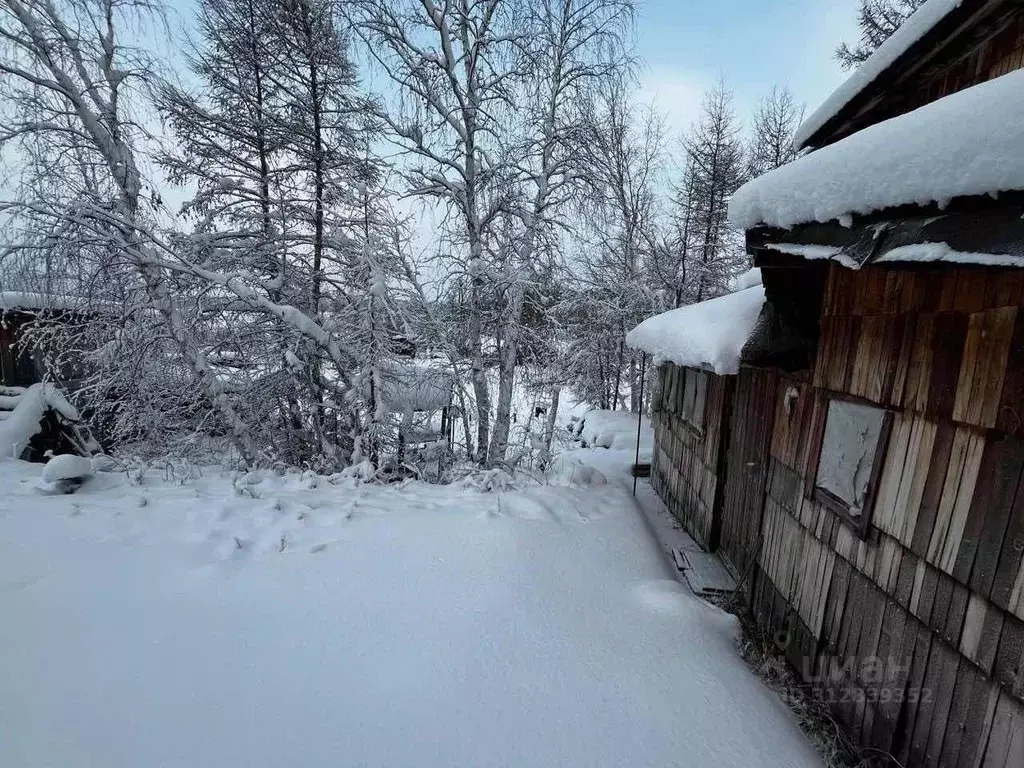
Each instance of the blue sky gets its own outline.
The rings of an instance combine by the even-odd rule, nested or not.
[[[846,77],[831,55],[840,41],[856,38],[856,0],[648,0],[640,5],[637,21],[637,54],[644,60],[639,74],[642,100],[653,103],[664,116],[673,135],[688,124],[699,105],[702,91],[723,75],[734,92],[740,117],[748,117],[758,102],[776,84],[789,86],[796,96],[811,111]]]
[[[856,38],[856,0],[639,0],[636,27],[636,52],[641,61],[639,100],[653,104],[665,117],[672,139],[694,118],[703,91],[723,75],[735,94],[737,111],[746,120],[760,99],[775,85],[788,85],[811,112],[845,77],[832,55],[839,42]],[[190,25],[195,6],[193,0],[168,0],[176,18],[171,24]]]

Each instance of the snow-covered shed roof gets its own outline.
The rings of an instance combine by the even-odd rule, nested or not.
[[[904,205],[945,205],[955,197],[989,195],[1024,189],[1024,70],[1019,70],[937,100],[914,111],[867,128],[753,180],[736,192],[730,203],[730,221],[745,230],[761,224],[783,229],[810,222],[848,221],[852,214],[864,214]]]
[[[962,4],[962,0],[929,0],[909,17],[890,38],[885,41],[867,60],[808,117],[796,132],[794,141],[798,149],[804,147],[811,138],[845,107],[949,14]]]
[[[380,401],[388,411],[398,413],[421,411],[426,412],[438,410],[451,404],[455,377],[454,371],[443,363],[431,360],[404,360],[385,363],[380,366],[380,382],[382,390],[379,394]]]
[[[70,310],[81,308],[85,303],[84,299],[75,297],[46,293],[26,291],[0,291],[0,311],[22,310],[27,312],[42,310]]]
[[[707,369],[721,375],[737,373],[742,349],[753,332],[764,303],[764,289],[759,284],[713,299],[672,310],[647,319],[627,334],[626,340],[627,346],[652,354],[656,364],[668,362],[683,366]]]

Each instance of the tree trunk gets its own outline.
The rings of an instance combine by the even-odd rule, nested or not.
[[[557,414],[559,406],[561,386],[553,386],[551,391],[549,408],[546,419],[543,437],[544,443],[542,465],[546,467],[550,460],[553,437],[556,425]]]
[[[508,443],[515,374],[518,360],[518,348],[521,330],[521,321],[525,292],[522,283],[517,281],[515,285],[512,305],[499,365],[499,388],[494,428],[494,433],[490,448],[489,464],[494,464],[504,461]]]

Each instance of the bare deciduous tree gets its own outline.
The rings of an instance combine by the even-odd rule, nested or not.
[[[774,87],[769,95],[761,101],[753,119],[752,133],[747,153],[748,177],[752,178],[791,162],[798,155],[794,142],[794,134],[802,121],[804,111],[803,106],[797,104],[789,88]]]
[[[466,350],[469,357],[477,423],[475,453],[476,461],[486,463],[489,453],[491,395],[486,375],[483,331],[488,278],[487,243],[501,214],[507,211],[514,165],[502,140],[525,63],[523,53],[524,31],[517,26],[516,5],[505,0],[462,0],[440,3],[429,0],[355,0],[352,5],[358,31],[372,56],[395,85],[399,94],[380,114],[394,137],[413,159],[406,173],[411,193],[438,200],[459,222],[450,234],[456,246],[456,269],[468,285]]]

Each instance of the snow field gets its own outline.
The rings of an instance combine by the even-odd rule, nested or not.
[[[8,630],[0,634],[0,764],[14,766],[409,766],[698,766],[817,765],[817,757],[781,702],[754,677],[735,651],[735,619],[699,601],[673,580],[628,495],[615,483],[594,490],[559,486],[532,486],[501,493],[481,493],[468,485],[380,487],[304,474],[227,474],[214,469],[176,478],[151,471],[132,484],[124,474],[99,472],[74,496],[38,496],[39,465],[0,463],[0,605]],[[611,461],[616,452],[596,451],[598,461]]]

